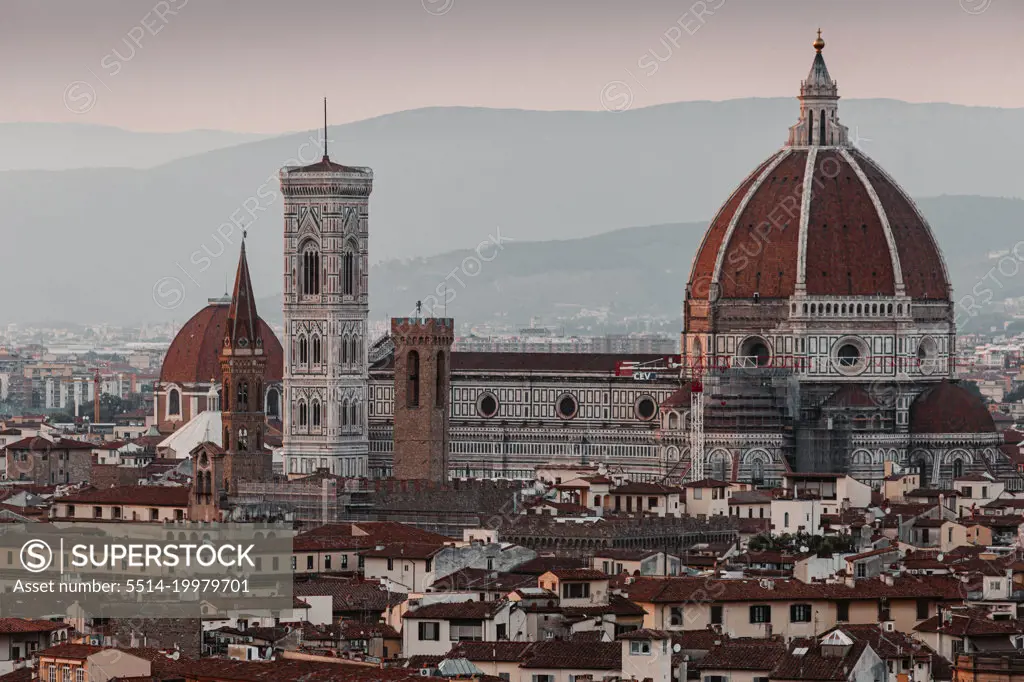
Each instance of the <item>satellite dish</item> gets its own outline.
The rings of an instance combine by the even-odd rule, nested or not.
[[[885,514],[887,515],[891,513],[891,508],[886,508],[884,511]]]
[[[681,650],[681,644],[677,643],[673,645],[673,652],[678,654]]]
[[[944,554],[940,553],[939,553],[936,558],[937,560],[941,562],[944,558]]]
[[[805,545],[800,547],[800,552],[805,553],[809,551],[809,548]]]

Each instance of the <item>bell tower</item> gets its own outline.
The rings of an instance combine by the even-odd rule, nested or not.
[[[442,482],[448,481],[449,465],[449,413],[451,348],[454,340],[453,318],[396,318],[391,320],[391,336],[395,345],[394,356],[394,437],[393,476],[398,479],[420,479]]]
[[[369,451],[367,405],[368,370],[367,355],[368,282],[368,202],[373,180],[372,169],[337,164],[325,153],[321,161],[307,166],[287,166],[279,172],[284,203],[284,239],[285,269],[283,286],[285,331],[283,451],[285,474],[307,475],[321,469],[340,476],[367,476]]]
[[[264,451],[263,434],[266,421],[264,411],[264,379],[267,361],[246,257],[245,244],[243,240],[220,358],[223,379],[221,413],[223,433],[222,446],[226,453],[224,469],[226,493],[235,493],[235,483],[240,480],[253,481],[268,480],[272,474],[271,456]]]
[[[223,379],[221,403],[222,446],[209,442],[202,443],[192,451],[193,486],[190,513],[190,520],[220,521],[221,502],[229,495],[237,493],[237,484],[242,481],[265,481],[272,477],[272,456],[264,450],[263,436],[266,421],[264,411],[264,380],[267,361],[243,239],[229,311],[225,326],[220,358]]]

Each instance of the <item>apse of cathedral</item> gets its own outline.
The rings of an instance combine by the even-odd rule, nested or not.
[[[246,365],[249,407],[282,431],[283,474],[293,478],[321,471],[344,477],[533,479],[537,467],[550,463],[599,466],[639,481],[679,483],[701,477],[776,487],[786,475],[845,473],[876,486],[893,471],[916,471],[923,485],[948,486],[956,475],[985,472],[1001,477],[1013,472],[992,419],[981,400],[956,384],[956,339],[948,269],[930,227],[910,197],[879,165],[850,142],[847,127],[840,122],[838,89],[824,61],[824,43],[819,34],[809,74],[800,84],[798,118],[785,145],[754,168],[714,215],[695,255],[683,297],[681,356],[453,352],[454,320],[407,318],[393,321],[391,335],[368,339],[368,212],[374,172],[330,160],[279,171],[284,207],[284,344],[250,308],[246,338],[263,345],[262,362]],[[245,420],[249,443],[259,430],[224,401],[238,396],[224,389],[238,370],[223,359],[221,344],[234,344],[238,285],[232,300],[213,301],[182,328],[166,357],[157,402],[161,431],[173,431],[219,403],[226,434],[216,448],[199,454],[212,462],[240,449],[235,428]]]

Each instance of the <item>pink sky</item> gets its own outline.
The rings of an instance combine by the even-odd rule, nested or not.
[[[1017,0],[635,0],[292,0],[108,0],[101,2],[5,0],[0,21],[0,58],[7,67],[0,83],[0,121],[69,121],[157,131],[211,128],[263,133],[307,129],[317,125],[321,96],[329,96],[333,124],[412,108],[455,105],[552,110],[601,110],[603,93],[616,95],[628,84],[633,108],[684,100],[793,96],[813,57],[811,43],[820,24],[826,41],[825,58],[844,98],[880,97],[1002,107],[1024,107],[1024,89],[1015,84],[1024,69],[1024,3]]]

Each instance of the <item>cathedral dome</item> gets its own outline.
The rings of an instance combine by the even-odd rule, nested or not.
[[[212,380],[221,381],[220,350],[224,341],[225,331],[230,309],[230,299],[213,301],[193,316],[180,330],[169,347],[161,369],[160,382],[184,384],[197,383],[208,383]],[[283,350],[276,333],[260,318],[261,334],[267,359],[266,382],[280,382],[283,375]]]
[[[994,433],[996,428],[991,414],[980,398],[957,384],[949,381],[943,381],[931,387],[918,396],[910,406],[909,431],[914,434],[969,433]]]
[[[917,300],[949,301],[952,292],[943,257],[926,221],[908,195],[878,164],[849,142],[847,128],[839,123],[837,87],[824,64],[820,35],[811,71],[801,85],[799,122],[790,129],[789,143],[758,166],[734,191],[713,219],[694,258],[687,294],[690,300],[756,299],[780,299],[792,296],[905,296]]]

